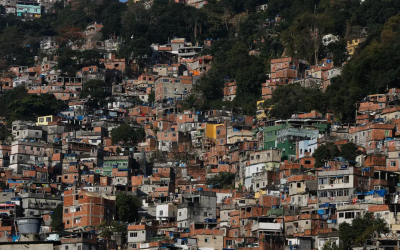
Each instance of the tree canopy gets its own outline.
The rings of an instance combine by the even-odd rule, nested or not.
[[[292,84],[279,87],[272,93],[272,98],[266,100],[263,104],[267,107],[273,106],[273,109],[271,111],[271,116],[280,119],[285,119],[290,118],[293,114],[307,112],[314,110],[318,111],[323,113],[326,112],[327,103],[325,95],[322,91],[317,88],[306,88],[299,85],[301,84]]]
[[[53,94],[29,95],[25,86],[18,86],[0,96],[0,104],[3,108],[0,111],[0,116],[6,117],[8,124],[15,120],[26,120],[35,121],[38,116],[50,115],[54,115],[61,110],[67,107],[67,106],[63,101],[56,99]]]
[[[63,204],[58,204],[51,215],[51,222],[50,226],[51,226],[53,232],[61,231],[64,229],[63,216]]]
[[[118,215],[118,217],[120,221],[129,222],[133,222],[138,221],[138,209],[143,206],[142,205],[142,201],[137,197],[132,195],[128,195],[123,193],[119,193],[121,194],[118,194],[116,200],[116,204]]]
[[[12,110],[10,117],[11,121],[18,120],[28,120],[35,121],[37,116],[41,116],[55,114],[59,111],[67,107],[67,106],[63,101],[56,99],[53,94],[43,94],[39,95],[29,95],[19,100],[17,99],[12,102],[8,105],[8,109]]]
[[[358,152],[358,148],[354,143],[350,142],[343,144],[338,147],[337,145],[332,142],[328,142],[328,143],[321,145],[314,151],[313,156],[315,159],[315,168],[319,168],[325,165],[325,161],[333,160],[336,157],[342,157],[347,160],[350,161],[355,161]]]
[[[379,218],[375,218],[372,213],[366,213],[364,216],[352,219],[352,225],[345,222],[340,224],[339,228],[340,248],[345,250],[349,249],[353,249],[354,246],[362,247],[366,241],[369,240],[373,241],[381,237],[381,235],[388,234],[390,231],[387,224],[384,220]]]
[[[131,126],[128,124],[123,124],[115,128],[111,131],[111,135],[113,144],[117,144],[121,142],[126,145],[135,145],[139,142],[145,139],[145,133],[143,129],[136,129]]]
[[[111,221],[109,224],[108,221],[104,221],[98,226],[98,230],[101,232],[100,235],[103,238],[110,240],[112,235],[113,235],[116,233],[120,233],[124,236],[127,235],[127,225],[124,223],[116,221]]]
[[[100,80],[96,80],[93,79],[89,80],[83,84],[83,88],[81,92],[80,93],[80,97],[84,98],[90,96],[91,98],[101,100],[108,96],[108,95],[103,88],[104,84],[104,82]]]
[[[212,185],[213,187],[218,189],[219,188],[228,189],[234,187],[235,174],[228,172],[219,172],[218,174],[211,177],[212,178],[207,179],[207,185]]]
[[[71,4],[55,3],[53,9],[40,18],[24,22],[12,15],[0,16],[0,69],[6,70],[10,65],[34,66],[36,56],[51,56],[39,52],[41,38],[45,36],[56,36],[60,46],[59,50],[52,56],[57,55],[57,68],[72,76],[83,67],[97,64],[102,55],[92,50],[72,50],[66,47],[72,42],[80,42],[83,38],[81,32],[92,22],[102,23],[103,27],[98,35],[98,39],[116,39],[120,42],[119,57],[136,61],[142,72],[151,57],[150,43],[164,44],[174,37],[183,37],[194,44],[202,45],[204,40],[212,40],[212,45],[202,50],[202,55],[213,55],[213,67],[203,75],[195,89],[198,93],[196,100],[199,109],[218,108],[225,106],[240,108],[243,113],[253,115],[256,109],[255,102],[261,99],[261,85],[268,77],[270,69],[270,60],[284,55],[308,60],[315,64],[325,57],[331,57],[337,67],[346,62],[340,77],[333,79],[325,94],[300,90],[304,97],[296,103],[282,104],[275,98],[276,107],[282,118],[292,111],[306,112],[312,108],[323,113],[328,111],[333,112],[336,120],[344,122],[353,122],[357,102],[369,94],[384,93],[389,88],[399,86],[400,72],[397,66],[400,62],[400,42],[398,29],[400,21],[399,13],[400,2],[396,0],[335,1],[325,0],[282,1],[278,0],[210,0],[204,7],[199,9],[167,0],[154,0],[151,7],[146,7],[143,1],[138,2],[116,3],[110,0],[100,1],[78,0]],[[347,41],[360,36],[362,32],[368,33],[367,39],[356,51],[349,61],[345,48]],[[233,102],[227,103],[222,101],[224,84],[233,81],[237,83],[237,96]],[[339,41],[327,46],[320,45],[324,34],[339,36]],[[260,12],[255,9],[261,4],[268,4],[267,10]],[[319,106],[309,101],[317,98]],[[126,73],[130,74],[131,67],[127,67]]]

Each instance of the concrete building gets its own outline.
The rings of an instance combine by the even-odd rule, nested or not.
[[[198,190],[200,191],[195,191],[191,194],[185,194],[183,198],[183,203],[178,206],[178,213],[177,218],[178,228],[188,228],[191,223],[198,222],[204,222],[205,219],[209,219],[216,220],[216,209],[217,197],[215,192]]]

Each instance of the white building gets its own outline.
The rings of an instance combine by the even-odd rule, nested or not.
[[[159,220],[168,220],[177,216],[177,206],[173,204],[161,204],[156,206],[156,219]]]

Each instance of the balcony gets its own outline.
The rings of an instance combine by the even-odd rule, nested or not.
[[[254,231],[260,230],[269,231],[273,231],[280,232],[282,230],[281,226],[283,226],[279,223],[275,223],[259,222],[260,223],[253,224],[251,230]]]

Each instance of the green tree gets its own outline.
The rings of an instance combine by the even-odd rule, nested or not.
[[[79,55],[79,59],[78,59],[80,63],[83,67],[87,66],[98,65],[99,61],[99,60],[101,57],[100,53],[98,51],[94,50],[83,50],[81,54]]]
[[[155,101],[155,92],[153,89],[149,94],[148,99],[148,103],[154,103]]]
[[[104,91],[103,86],[104,86],[104,82],[100,80],[95,80],[91,79],[83,84],[83,88],[81,92],[80,91],[80,96],[83,98],[85,98],[89,96],[94,99],[98,99],[100,100],[105,98],[105,97],[109,95]]]
[[[218,174],[208,179],[207,180],[207,185],[212,185],[214,189],[215,188],[222,188],[227,189],[225,188],[230,188],[234,187],[235,174],[234,173],[226,172],[219,172]]]
[[[358,152],[358,148],[357,145],[351,142],[348,143],[340,145],[340,156],[341,156],[345,159],[351,161],[355,161]]]
[[[103,11],[101,14],[101,19],[103,26],[101,30],[104,39],[108,39],[113,36],[119,36],[122,24],[121,26],[121,17],[122,13],[126,10],[126,4],[119,2],[115,3],[115,2],[110,4],[110,5],[103,9]]]
[[[8,105],[14,101],[17,100],[21,100],[29,96],[26,87],[22,86],[19,86],[14,88],[10,91],[6,91],[4,94],[0,96],[0,106],[4,108],[0,108],[0,116],[6,117],[9,118],[13,111],[14,110],[8,107]]]
[[[126,237],[127,233],[127,225],[124,223],[123,223],[116,221],[107,222],[109,221],[103,221],[98,227],[97,229],[100,231],[100,236],[105,239],[107,240],[107,249],[109,249],[109,243],[111,239],[112,236],[118,233],[122,235],[122,237]]]
[[[336,243],[331,241],[332,240],[328,240],[324,245],[322,249],[323,250],[339,250],[339,247],[340,246],[336,245]]]
[[[138,209],[142,207],[142,201],[137,197],[132,195],[128,195],[124,193],[120,193],[119,195],[118,193],[116,200],[116,204],[118,215],[119,220],[127,222],[131,222],[138,221]]]
[[[316,14],[304,13],[297,17],[293,24],[288,29],[284,31],[282,35],[283,43],[286,47],[287,52],[289,55],[307,59],[310,62],[318,63],[318,52],[320,48],[322,42],[322,38],[326,31],[334,27],[334,19],[324,14]]]
[[[54,210],[51,215],[51,222],[50,226],[51,226],[53,232],[61,231],[64,229],[63,216],[63,204],[58,204]]]
[[[314,151],[313,156],[315,159],[315,168],[319,168],[325,165],[325,161],[331,160],[335,157],[336,157],[340,155],[340,152],[338,148],[335,143],[329,142],[325,144],[327,145],[322,145],[320,146]]]
[[[308,112],[315,110],[325,114],[327,106],[327,101],[324,93],[317,88],[305,88],[297,84],[291,84],[278,87],[278,88],[272,92],[272,97],[263,103],[267,107],[273,106],[273,109],[271,111],[271,116],[277,118],[285,119],[290,118],[293,114],[297,113]]]
[[[382,219],[378,219],[374,217],[372,213],[366,213],[363,217],[359,217],[352,220],[352,225],[345,222],[340,224],[339,228],[340,248],[346,250],[354,249],[352,247],[360,247],[368,240],[374,241],[381,237],[381,235],[388,234],[390,231],[388,227],[386,222]]]
[[[42,94],[40,95],[29,95],[20,100],[15,100],[8,105],[8,109],[12,110],[11,116],[9,121],[20,120],[30,120],[35,121],[38,116],[51,115],[55,115],[59,111],[67,107],[67,106],[63,101],[56,99],[53,94]]]
[[[130,145],[135,145],[139,142],[144,140],[145,138],[145,133],[143,129],[136,129],[132,127],[128,124],[123,124],[115,128],[111,131],[111,135],[113,144],[117,144],[121,142],[123,142],[123,144]]]
[[[198,96],[194,93],[190,93],[192,94],[187,95],[183,101],[182,108],[186,110],[199,108],[198,101]]]
[[[4,190],[8,188],[6,183],[2,181],[0,181],[0,189]]]

